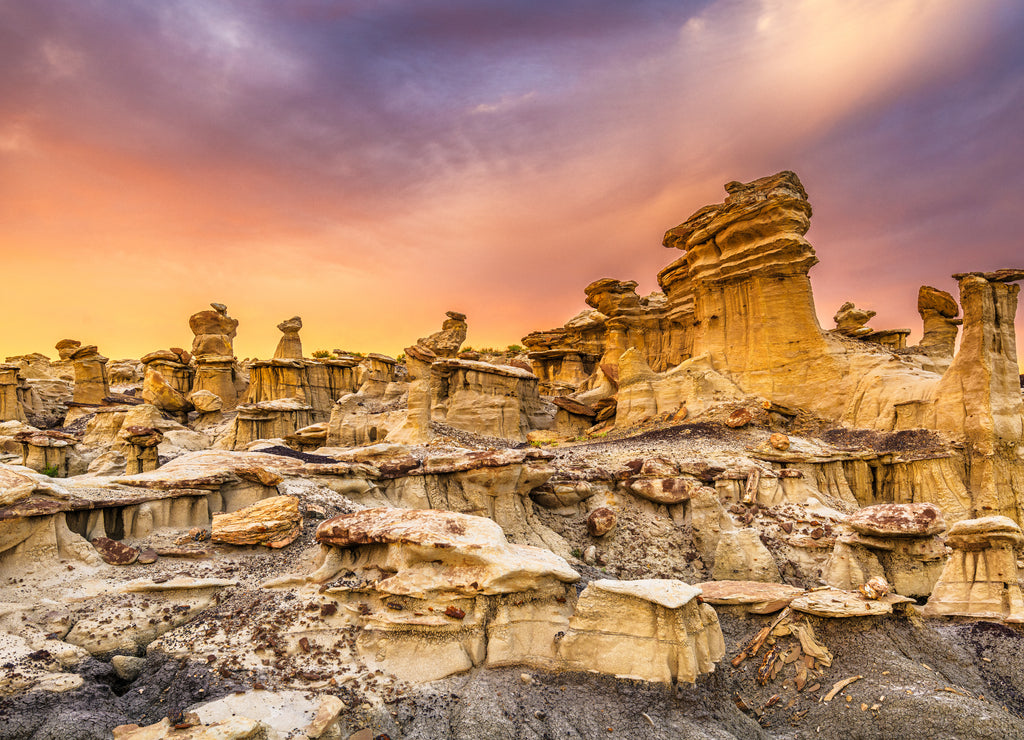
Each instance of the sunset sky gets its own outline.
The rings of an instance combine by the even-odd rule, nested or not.
[[[217,300],[240,322],[236,355],[270,357],[283,319],[300,314],[305,351],[339,348],[392,353],[440,327],[447,308],[467,313],[472,346],[512,344],[532,330],[557,327],[584,308],[583,287],[601,276],[638,280],[641,294],[657,289],[655,272],[680,255],[661,246],[662,234],[703,205],[724,199],[723,184],[791,169],[800,174],[815,212],[808,237],[822,262],[810,272],[823,327],[844,299],[877,311],[874,328],[920,327],[915,298],[921,283],[955,292],[954,272],[1024,266],[1024,3],[1019,0],[388,0],[312,1],[0,0],[0,355],[45,352],[63,337],[77,338],[115,359],[192,343],[187,317]]]

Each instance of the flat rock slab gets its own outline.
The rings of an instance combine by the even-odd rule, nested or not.
[[[683,606],[702,593],[700,587],[677,580],[671,579],[646,579],[627,581],[603,579],[589,582],[588,588],[618,594],[629,596],[663,606],[669,609],[677,609]]]
[[[715,605],[728,605],[749,606],[752,613],[765,614],[776,612],[789,605],[796,598],[806,592],[803,588],[777,583],[733,580],[723,580],[721,581],[711,581],[698,584],[702,591],[702,597],[705,602]]]
[[[865,507],[850,515],[847,522],[854,530],[862,534],[879,537],[924,537],[939,534],[945,530],[946,526],[942,512],[936,505],[929,503],[913,503],[911,504],[879,504]]]
[[[113,565],[129,565],[135,562],[139,556],[139,550],[112,539],[104,537],[98,537],[90,541],[91,543],[106,563]]]
[[[891,615],[892,609],[892,600],[888,599],[869,600],[862,597],[859,593],[834,589],[809,592],[794,599],[790,605],[793,610],[821,617],[833,618]]]

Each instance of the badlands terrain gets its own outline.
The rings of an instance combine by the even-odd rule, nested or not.
[[[749,183],[729,182],[724,202],[702,208],[664,235],[673,260],[658,274],[659,292],[640,297],[635,283],[606,278],[585,287],[587,309],[558,328],[532,332],[505,352],[467,350],[467,316],[451,310],[437,333],[410,343],[401,356],[303,350],[299,316],[280,323],[281,340],[270,359],[239,359],[232,350],[239,323],[217,302],[188,318],[192,347],[157,348],[138,360],[109,361],[89,338],[58,341],[55,357],[27,353],[0,364],[0,739],[246,738],[1024,738],[1024,602],[1020,587],[1024,493],[1024,408],[1013,326],[1022,269],[958,273],[959,296],[923,285],[917,295],[924,336],[908,347],[909,328],[869,327],[874,312],[844,303],[824,330],[815,312],[808,272],[818,259],[805,237],[812,209],[797,175],[784,172]]]

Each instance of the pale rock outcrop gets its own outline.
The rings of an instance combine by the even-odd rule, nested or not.
[[[720,532],[714,560],[713,576],[714,580],[736,580],[774,582],[780,582],[781,578],[777,564],[769,551],[761,541],[757,531],[751,528],[732,529]]]
[[[466,315],[455,311],[448,311],[440,331],[418,340],[417,344],[429,350],[439,357],[446,358],[451,358],[458,354],[459,350],[466,339],[468,326],[466,322]]]
[[[1024,622],[1024,600],[1021,593],[1018,559],[1024,546],[1024,537],[1018,524],[1011,519],[1000,515],[956,522],[949,530],[946,543],[953,550],[944,567],[924,610],[925,616],[966,616],[1015,622]]]
[[[142,399],[146,402],[153,405],[162,410],[178,416],[180,421],[184,421],[184,417],[193,407],[191,403],[182,392],[173,387],[167,381],[161,373],[148,366],[143,383]]]
[[[191,392],[188,396],[188,400],[199,414],[213,414],[221,411],[223,407],[223,401],[220,397],[208,390],[200,390]]]
[[[409,382],[406,414],[400,425],[387,435],[390,441],[405,444],[419,444],[427,442],[432,436],[430,427],[431,417],[432,395],[431,391],[432,365],[437,359],[436,353],[425,347],[414,345],[405,349],[407,371]],[[341,427],[345,415],[340,412],[336,418],[332,411],[331,428]],[[335,440],[340,439],[340,435],[333,432],[329,435],[329,443],[336,444]]]
[[[714,609],[698,600],[701,588],[674,580],[651,579],[635,581],[596,580],[589,583],[580,596],[566,632],[559,642],[559,655],[570,669],[598,671],[619,677],[666,683],[681,682],[694,683],[700,675],[712,672],[715,664],[725,655],[724,638]]]
[[[113,729],[113,740],[267,740],[268,725],[261,721],[242,716],[235,716],[208,724],[190,725],[179,729],[172,725],[169,718],[165,717],[153,725],[141,726],[134,724],[120,725]]]
[[[1020,389],[1020,369],[1017,364],[1014,323],[1019,287],[1013,282],[1024,279],[1024,270],[1004,270],[991,273],[968,273],[955,275],[959,282],[963,319],[963,332],[959,350],[934,392],[935,428],[966,439],[970,474],[969,485],[975,515],[997,514],[1019,519],[1024,496],[1024,462],[1019,455],[1024,443],[1024,401]]]
[[[267,586],[286,586],[297,581],[328,584],[318,590],[343,608],[338,610],[361,629],[356,645],[364,660],[411,681],[432,680],[482,664],[556,666],[556,634],[566,629],[578,575],[559,557],[544,549],[508,544],[500,527],[490,520],[456,513],[427,510],[370,509],[324,521],[317,529],[317,539],[324,545],[318,570],[306,577],[276,580]],[[332,583],[338,574],[349,574],[339,582]]]
[[[289,397],[257,403],[243,403],[236,407],[237,415],[231,428],[225,436],[217,440],[216,446],[225,449],[243,449],[256,440],[282,439],[313,423],[313,409],[301,399]]]
[[[22,445],[22,464],[36,471],[58,478],[65,478],[72,474],[83,472],[79,470],[72,471],[71,466],[78,458],[76,447],[79,440],[75,436],[53,430],[44,431],[26,431],[15,434],[14,439]]]
[[[482,435],[524,441],[529,431],[551,423],[555,411],[542,401],[537,390],[537,377],[530,372],[509,366],[498,366],[483,362],[453,359],[441,359],[431,365],[431,417],[456,428]]]
[[[144,367],[143,380],[143,395],[145,399],[148,385],[151,396],[158,387],[166,385],[178,394],[184,397],[188,397],[192,391],[195,371],[191,365],[192,357],[190,353],[181,348],[172,348],[168,350],[158,350],[143,356],[141,360]],[[150,379],[150,375],[158,375],[160,380],[155,383]],[[153,399],[148,399],[149,403],[154,403]]]

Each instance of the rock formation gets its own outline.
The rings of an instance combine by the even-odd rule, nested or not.
[[[193,341],[191,353],[196,362],[196,367],[193,390],[208,390],[221,398],[225,408],[233,408],[238,401],[238,393],[233,346],[232,342],[237,333],[238,321],[228,315],[226,306],[218,303],[210,303],[212,310],[200,311],[190,317],[189,326],[195,336]]]
[[[1024,405],[1013,337],[1019,270],[958,274],[960,299],[925,285],[917,295],[925,336],[908,349],[905,329],[871,330],[871,312],[846,303],[825,332],[814,311],[808,272],[818,258],[805,238],[812,209],[797,175],[784,172],[748,183],[728,183],[726,201],[703,208],[664,236],[678,256],[657,275],[660,291],[641,297],[636,282],[603,277],[584,288],[587,309],[557,329],[529,334],[525,353],[462,352],[466,316],[450,311],[442,329],[393,358],[377,353],[303,357],[298,316],[280,323],[282,338],[271,358],[237,361],[231,344],[238,326],[221,304],[192,316],[193,352],[171,347],[108,365],[95,348],[65,339],[56,362],[36,353],[10,357],[0,370],[0,652],[0,735],[42,737],[81,730],[87,737],[270,737],[302,731],[307,737],[492,737],[524,732],[538,736],[755,736],[775,733],[852,735],[1021,736],[1024,674],[1011,658],[1016,633],[1002,623],[1024,621],[1018,558],[1024,553]],[[667,693],[645,683],[699,683]],[[729,648],[731,667],[714,670]]]
[[[74,393],[73,400],[75,404],[98,405],[103,404],[105,399],[110,394],[106,371],[107,358],[100,355],[95,345],[83,345],[77,340],[66,339],[57,343],[56,347],[62,360],[68,360],[72,362],[74,370]]]
[[[1018,561],[1024,542],[1020,526],[1013,520],[999,515],[957,522],[951,527],[946,542],[954,550],[946,563],[925,608],[925,615],[966,616],[1015,622],[1024,622],[1024,599],[1021,594]]]
[[[455,311],[447,311],[445,320],[442,325],[442,329],[428,337],[419,339],[417,344],[431,351],[439,357],[446,358],[451,358],[458,354],[460,348],[465,341],[467,333],[466,315]]]

